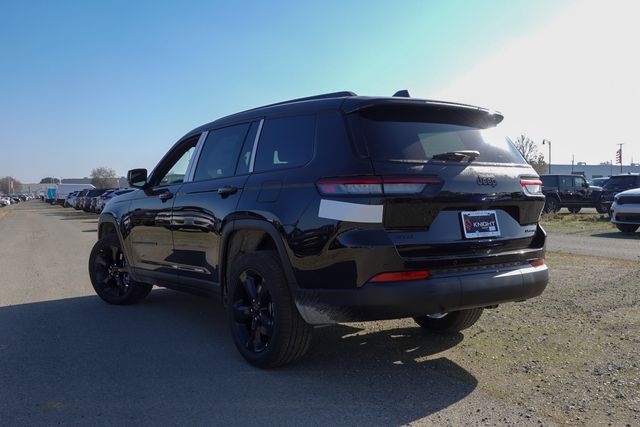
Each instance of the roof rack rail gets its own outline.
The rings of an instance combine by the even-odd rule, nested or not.
[[[357,96],[354,92],[350,91],[340,91],[336,92],[323,94],[313,96],[294,99],[279,102],[272,104],[267,105],[259,108],[269,107],[297,102],[309,101],[310,100],[315,100],[344,97]]]

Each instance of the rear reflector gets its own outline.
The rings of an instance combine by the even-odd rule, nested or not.
[[[399,272],[381,273],[373,277],[370,281],[374,283],[387,282],[406,281],[417,280],[421,280],[429,278],[430,272],[426,270],[422,271],[415,271]]]
[[[542,181],[538,179],[521,179],[520,184],[526,194],[535,195],[542,194]]]
[[[535,259],[529,262],[532,267],[537,267],[545,265],[545,260],[542,258],[538,259]]]
[[[436,178],[398,178],[364,177],[362,178],[336,178],[322,179],[317,183],[317,187],[320,193],[324,195],[379,195],[418,194],[422,192],[427,185],[436,185],[442,182]]]

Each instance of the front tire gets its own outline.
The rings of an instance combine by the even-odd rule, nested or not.
[[[624,233],[633,233],[638,229],[639,225],[631,224],[616,224],[616,226],[619,230],[620,231]]]
[[[554,197],[547,197],[545,202],[544,211],[544,212],[549,213],[555,213],[559,211],[560,209],[559,201]]]
[[[260,251],[246,254],[237,259],[232,266],[228,288],[229,303],[227,307],[229,323],[235,345],[244,358],[252,365],[262,368],[271,368],[292,363],[302,358],[309,348],[312,328],[301,317],[292,298],[278,255],[275,251]]]
[[[107,303],[118,305],[128,305],[136,303],[148,295],[154,285],[136,282],[132,280],[128,272],[129,268],[121,248],[118,237],[114,232],[106,235],[95,244],[91,252],[89,260],[89,272],[92,285],[98,296]]]
[[[456,333],[468,328],[475,324],[478,320],[483,312],[483,308],[473,308],[475,309],[470,309],[446,313],[442,313],[414,318],[414,321],[423,328],[432,332],[441,333]]]

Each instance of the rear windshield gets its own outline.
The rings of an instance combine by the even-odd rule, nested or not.
[[[459,151],[477,151],[481,154],[473,162],[521,164],[527,163],[509,139],[500,134],[488,121],[485,113],[461,111],[445,111],[422,107],[386,106],[370,108],[357,113],[357,118],[351,118],[351,125],[357,138],[362,138],[369,156],[374,160],[393,161],[427,162],[436,154]]]

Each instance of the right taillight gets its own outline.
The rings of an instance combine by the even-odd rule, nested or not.
[[[539,258],[529,261],[529,262],[532,267],[539,267],[545,265],[545,261],[544,258]]]
[[[324,195],[400,195],[421,194],[428,185],[438,185],[442,182],[437,178],[428,177],[420,178],[386,177],[365,177],[361,178],[332,178],[322,179],[317,182],[317,187],[319,192]]]
[[[529,195],[542,195],[542,181],[539,179],[531,179],[523,178],[520,182],[522,188],[525,193]]]

